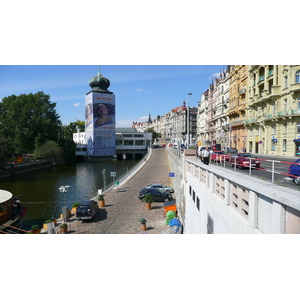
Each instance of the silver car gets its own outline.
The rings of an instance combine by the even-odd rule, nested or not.
[[[145,187],[147,188],[151,188],[158,189],[163,192],[165,192],[174,193],[174,189],[171,187],[165,186],[161,184],[155,183],[156,184],[151,184]]]

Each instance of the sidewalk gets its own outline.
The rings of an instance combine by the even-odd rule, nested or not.
[[[84,222],[75,220],[75,216],[72,216],[70,223],[70,229],[69,233],[76,234],[139,234],[143,233],[152,234],[169,234],[170,230],[170,226],[165,224],[165,219],[163,214],[164,210],[164,202],[153,202],[151,210],[146,210],[146,204],[137,198],[139,191],[147,185],[153,183],[161,183],[170,186],[171,182],[168,176],[169,170],[168,152],[163,148],[154,148],[152,154],[152,156],[142,169],[121,188],[108,191],[104,196],[105,202],[105,208],[100,208],[94,220]],[[140,230],[141,225],[139,220],[144,217],[147,221],[147,231]]]

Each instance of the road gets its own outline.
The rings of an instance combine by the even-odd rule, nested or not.
[[[300,186],[293,183],[292,179],[288,177],[288,170],[289,166],[288,162],[293,162],[297,159],[270,156],[260,155],[253,154],[253,156],[258,158],[261,162],[261,169],[256,169],[252,168],[250,171],[248,168],[240,169],[232,167],[230,163],[225,162],[225,168],[229,168],[235,171],[235,172],[239,172],[244,174],[248,174],[255,177],[259,178],[263,180],[272,181],[276,184],[290,188],[295,190],[299,190]],[[224,164],[216,163],[216,165],[220,167],[224,167]],[[275,173],[272,175],[272,171]]]
[[[142,233],[155,234],[166,234],[170,233],[170,227],[165,224],[165,219],[163,214],[164,210],[164,203],[160,202],[153,202],[151,210],[146,210],[146,204],[137,198],[139,191],[147,185],[153,183],[161,183],[170,187],[168,154],[165,148],[157,148],[153,150],[151,157],[141,171],[125,184],[125,186],[117,190],[112,190],[105,194],[105,208],[100,208],[94,220],[84,222],[72,220],[70,233],[81,234],[87,233],[90,234],[138,234]],[[139,220],[144,217],[147,221],[147,231],[144,232],[140,230],[141,225]]]

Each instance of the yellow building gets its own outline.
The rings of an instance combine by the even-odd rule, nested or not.
[[[293,156],[300,155],[300,65],[250,65],[248,72],[248,106],[245,124],[247,128],[247,150],[254,153],[263,154]]]
[[[236,148],[240,151],[247,148],[246,142],[247,138],[247,135],[244,123],[246,119],[247,95],[248,85],[248,65],[235,65],[230,67],[229,100],[227,115],[228,116],[229,136],[229,147]]]

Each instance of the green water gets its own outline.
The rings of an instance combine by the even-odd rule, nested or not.
[[[53,218],[58,218],[62,211],[62,207],[66,205],[71,209],[73,203],[91,199],[98,194],[98,189],[104,189],[102,170],[106,169],[106,185],[113,181],[110,172],[116,172],[117,177],[124,174],[140,161],[138,160],[112,160],[114,161],[84,162],[76,163],[68,165],[43,169],[17,175],[12,177],[0,179],[0,189],[9,191],[15,196],[23,194],[21,201],[29,209],[23,219],[23,228],[27,230],[34,224],[42,225],[46,219]],[[67,193],[61,193],[58,188],[64,185],[69,185],[70,187]]]

